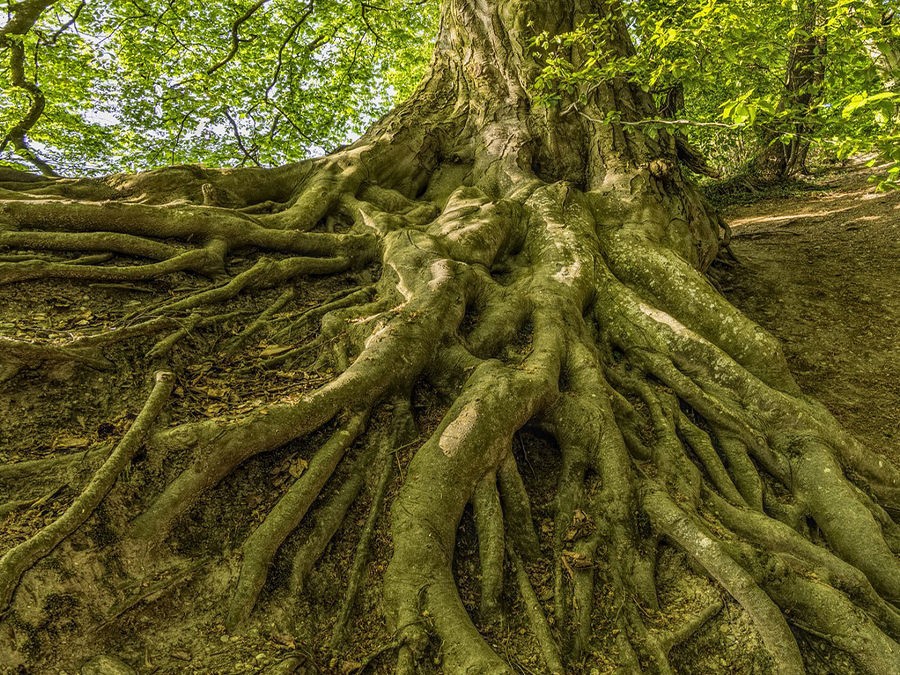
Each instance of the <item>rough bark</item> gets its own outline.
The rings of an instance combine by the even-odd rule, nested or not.
[[[290,302],[303,278],[380,268],[380,278],[297,315],[282,335],[292,349],[256,363],[265,379],[274,367],[320,375],[323,383],[257,409],[197,422],[175,419],[158,427],[133,472],[178,466],[161,491],[146,497],[105,554],[124,577],[135,577],[180,541],[182,526],[196,504],[249,460],[302,438],[318,444],[305,469],[245,541],[224,546],[221,556],[234,570],[221,620],[236,634],[254,624],[261,592],[288,594],[268,573],[287,540],[315,514],[293,561],[290,589],[301,589],[363,490],[371,494],[372,514],[365,516],[332,642],[342,646],[375,529],[390,538],[391,560],[383,576],[383,608],[389,640],[377,659],[393,659],[398,673],[439,666],[447,672],[513,672],[507,660],[484,639],[485,622],[508,613],[504,593],[517,595],[547,671],[590,669],[596,664],[670,672],[669,650],[719,610],[698,607],[698,618],[683,630],[661,634],[652,623],[666,612],[657,595],[656,559],[661,547],[677,547],[747,612],[776,672],[804,672],[797,634],[813,635],[848,655],[862,672],[900,670],[900,569],[896,556],[899,473],[843,431],[825,409],[798,390],[775,339],[727,303],[702,274],[719,251],[719,220],[682,175],[673,137],[648,138],[636,127],[594,122],[615,108],[626,123],[652,114],[650,99],[622,78],[595,87],[584,115],[564,117],[532,105],[528,89],[540,65],[524,46],[531,33],[565,31],[592,13],[607,16],[609,51],[631,49],[615,4],[595,1],[446,0],[431,72],[412,98],[376,124],[358,142],[328,157],[272,170],[215,171],[186,166],[102,181],[2,179],[0,245],[35,257],[0,264],[2,284],[44,279],[123,284],[181,272],[210,279],[207,288],[152,307],[119,328],[53,346],[36,343],[2,353],[7,377],[61,358],[96,366],[110,344],[164,334],[150,354],[161,360],[191,331],[227,318],[245,321],[220,352],[252,361],[247,338]],[[551,438],[560,465],[551,533],[535,530],[532,490],[513,450],[518,433],[536,427]],[[463,603],[453,562],[461,526],[471,504],[478,540],[481,617]],[[28,586],[30,574],[4,564],[0,579],[11,591],[5,620],[15,626],[41,624],[14,589]],[[410,399],[424,385],[446,404],[437,422],[415,428]],[[244,318],[231,304],[274,287],[275,308]],[[535,563],[550,569],[555,590],[551,611],[533,590]],[[115,256],[101,261],[45,258],[46,253],[105,251]],[[62,472],[60,464],[5,468],[0,477]],[[237,251],[265,253],[237,274],[228,271]],[[616,621],[611,633],[596,624],[602,612]],[[379,522],[382,501],[391,517]]]

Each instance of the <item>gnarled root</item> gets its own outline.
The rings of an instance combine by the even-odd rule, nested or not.
[[[92,203],[34,196],[2,202],[0,247],[58,258],[0,262],[0,284],[42,279],[141,281],[178,273],[206,278],[102,332],[43,343],[0,338],[7,377],[48,360],[111,368],[109,348],[152,338],[148,356],[182,364],[189,351],[187,335],[222,326],[236,327],[206,358],[225,353],[241,377],[314,376],[313,383],[221,417],[176,419],[149,439],[147,462],[160,479],[142,484],[155,492],[135,498],[123,549],[152,557],[179,549],[181,526],[251,466],[279,453],[297,452],[303,471],[247,523],[239,544],[219,552],[237,567],[222,620],[235,633],[253,623],[267,586],[301,604],[326,553],[351,540],[346,581],[330,636],[321,636],[335,650],[354,649],[355,609],[370,592],[366,567],[389,529],[391,554],[382,580],[387,636],[371,659],[395,655],[398,672],[412,672],[426,657],[450,672],[514,672],[494,646],[501,626],[524,629],[549,672],[575,671],[601,651],[606,664],[671,673],[673,647],[719,617],[721,602],[707,602],[680,631],[667,626],[656,563],[661,548],[676,547],[747,614],[778,672],[804,672],[804,659],[795,634],[826,642],[868,673],[898,670],[900,567],[897,560],[900,472],[859,445],[822,408],[799,393],[776,341],[723,300],[698,270],[710,253],[684,243],[718,222],[697,208],[688,189],[676,200],[663,179],[635,169],[634,186],[584,192],[565,182],[546,183],[511,161],[436,171],[414,190],[376,183],[371,168],[391,162],[365,143],[338,157],[288,172],[297,185],[272,187],[256,207],[245,198],[240,211],[215,204]],[[22,575],[88,518],[133,455],[172,385],[164,378],[128,435],[66,514],[0,560],[0,600],[8,604]],[[553,458],[542,466],[552,477],[524,472],[514,448],[528,425],[540,430]],[[474,520],[473,579],[453,570],[470,504]],[[318,275],[342,279],[312,308],[305,293]],[[0,468],[0,479],[43,471],[47,464]],[[424,415],[409,403],[427,389],[433,398]],[[343,527],[360,502],[358,537]],[[10,511],[27,507],[34,495],[12,495]],[[112,254],[110,261],[78,261],[81,252]],[[520,598],[522,617],[509,612],[508,598]],[[257,353],[257,338],[276,347]]]

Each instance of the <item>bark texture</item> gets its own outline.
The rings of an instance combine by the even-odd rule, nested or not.
[[[2,355],[7,379],[48,362],[73,361],[84,367],[110,367],[105,350],[121,341],[158,337],[147,357],[165,362],[173,346],[204,326],[237,319],[241,327],[219,348],[222,359],[250,360],[250,335],[274,329],[273,316],[292,305],[305,278],[378,268],[378,278],[295,315],[279,337],[290,349],[266,356],[258,368],[261,379],[278,369],[317,375],[320,384],[261,408],[199,422],[174,419],[158,426],[132,471],[158,470],[168,477],[159,491],[144,496],[109,550],[124,577],[132,576],[182,542],[184,523],[198,503],[251,459],[303,438],[316,445],[304,469],[242,542],[226,543],[216,564],[231,570],[222,621],[237,634],[257,621],[261,593],[283,598],[299,594],[363,490],[372,508],[361,521],[344,599],[334,615],[333,649],[341,651],[373,541],[387,536],[392,553],[382,581],[388,644],[375,658],[402,673],[439,669],[455,673],[513,673],[507,658],[483,638],[516,601],[548,673],[612,668],[671,672],[670,652],[720,610],[721,602],[700,609],[681,631],[659,631],[653,618],[666,613],[658,595],[656,562],[661,547],[675,547],[747,612],[776,672],[801,673],[806,667],[796,636],[813,635],[845,654],[861,672],[900,671],[900,573],[896,513],[900,473],[844,432],[824,408],[798,391],[776,340],[729,305],[702,274],[721,248],[719,220],[682,176],[674,137],[648,138],[637,127],[595,122],[616,109],[626,123],[656,114],[648,97],[622,79],[593,88],[588,105],[568,117],[532,105],[529,89],[541,63],[526,47],[530,34],[565,31],[597,13],[607,18],[609,53],[631,48],[615,4],[600,1],[446,0],[431,73],[415,94],[354,144],[330,156],[272,170],[215,171],[186,166],[99,181],[2,179],[0,246],[23,256],[0,264],[0,284],[52,279],[75,282],[132,283],[178,273],[209,278],[208,287],[152,306],[119,327],[56,345],[11,340]],[[545,433],[558,458],[550,531],[535,528],[533,489],[513,449],[518,433],[527,428]],[[13,549],[0,560],[0,595],[13,628],[39,624],[20,589],[30,582]],[[478,534],[477,612],[460,597],[461,571],[453,567],[462,522]],[[66,458],[0,470],[12,501],[28,497],[22,477],[65,472]],[[288,582],[269,579],[270,568],[301,525]],[[433,424],[417,419],[410,401],[425,386],[435,397]],[[272,304],[257,316],[240,315],[236,302],[275,289]],[[553,577],[552,603],[539,597],[533,584],[537,568]],[[263,252],[236,273],[233,256]]]

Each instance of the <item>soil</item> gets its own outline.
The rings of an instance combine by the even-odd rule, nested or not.
[[[0,621],[0,673],[230,673],[245,672],[350,673],[370,665],[368,672],[389,672],[391,651],[380,610],[380,586],[392,546],[381,529],[374,544],[366,587],[357,604],[346,651],[336,658],[327,649],[330,627],[354,555],[358,531],[367,518],[371,496],[365,492],[350,512],[343,532],[310,577],[301,598],[285,597],[285,581],[308,524],[289,540],[278,558],[252,628],[230,636],[222,624],[222,605],[235,571],[228,556],[267,512],[280,490],[302,472],[318,435],[253,460],[215,489],[179,528],[167,567],[150,567],[142,579],[118,586],[114,556],[96,555],[180,466],[152,466],[126,474],[98,511],[62,549],[35,568],[19,589],[48,616],[45,623]],[[715,268],[712,277],[732,302],[781,339],[799,383],[869,446],[900,461],[900,192],[877,194],[867,181],[872,172],[859,164],[829,171],[778,195],[762,193],[723,212],[734,230],[733,251],[739,263]],[[64,454],[79,455],[64,484],[49,481],[31,486],[34,502],[0,516],[0,552],[24,540],[66,508],[97,463],[91,449],[111,447],[122,435],[145,399],[154,365],[143,358],[161,335],[128,342],[103,355],[118,365],[107,372],[51,363],[0,382],[0,466]],[[673,661],[683,673],[763,673],[771,670],[747,615],[671,547],[659,556],[661,614],[645,618],[651,630],[670,631],[718,601],[724,606],[693,638],[672,650]],[[187,277],[130,286],[29,283],[0,287],[0,335],[58,342],[117,323],[138,308],[183,293],[192,282]],[[167,412],[171,423],[216,416],[243,406],[298,394],[315,386],[288,369],[260,379],[254,362],[227,363],[215,348],[229,333],[229,319],[222,323],[194,330],[171,351],[170,362],[182,372]],[[522,433],[518,450],[542,536],[552,531],[552,500],[559,466],[551,444],[535,429]],[[259,359],[280,352],[276,329],[316,304],[371,281],[375,269],[364,278],[343,278],[298,284],[298,301],[273,317],[274,329],[253,337]],[[510,590],[508,621],[484,629],[491,643],[521,673],[543,672],[540,657]],[[597,616],[597,649],[572,671],[600,675],[613,667],[603,661],[603,640],[614,640],[615,616]],[[414,408],[421,435],[436,426],[446,404],[424,387],[415,393]],[[477,544],[470,516],[465,515],[455,565],[469,579],[476,579]],[[539,599],[551,606],[553,571],[536,564],[528,570]],[[852,672],[852,666],[825,652],[809,668],[814,672]],[[253,315],[276,301],[278,294],[259,294],[238,307]],[[404,447],[386,500],[389,505],[412,450]],[[478,590],[462,584],[462,600],[475,614]],[[90,587],[94,607],[80,605],[78,590]],[[440,671],[440,645],[433,645],[434,672]],[[804,651],[819,652],[821,644],[803,643]],[[0,506],[8,500],[0,474]]]
[[[740,262],[721,277],[721,286],[730,301],[781,340],[792,370],[803,390],[824,403],[841,423],[871,448],[893,458],[900,459],[900,191],[876,192],[869,179],[878,172],[858,163],[824,173],[792,193],[726,209],[724,216],[734,230],[733,250]]]

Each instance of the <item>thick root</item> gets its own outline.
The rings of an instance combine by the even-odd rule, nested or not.
[[[668,609],[656,583],[659,548],[677,547],[748,614],[777,672],[802,673],[806,667],[794,632],[825,640],[871,674],[898,670],[900,529],[891,516],[900,510],[900,474],[852,440],[822,408],[799,394],[776,341],[725,302],[698,271],[713,255],[703,228],[719,228],[683,184],[679,200],[665,196],[677,179],[640,168],[586,191],[564,181],[545,181],[523,168],[535,163],[505,156],[472,165],[464,154],[438,168],[392,154],[369,138],[335,156],[266,176],[274,181],[252,200],[236,179],[199,170],[171,204],[72,201],[34,194],[2,202],[0,284],[51,278],[126,283],[182,272],[204,277],[102,332],[40,343],[0,337],[1,379],[46,362],[72,362],[110,370],[106,347],[147,339],[145,356],[178,364],[199,341],[186,339],[205,327],[238,325],[205,359],[219,369],[240,361],[240,380],[281,377],[314,382],[235,415],[209,419],[178,418],[150,438],[147,455],[159,478],[156,496],[136,498],[125,551],[151,557],[183,550],[184,516],[227,491],[229,481],[313,435],[329,437],[307,456],[305,469],[244,532],[240,546],[223,554],[239,566],[223,618],[228,629],[239,633],[259,618],[256,607],[274,569],[292,552],[289,608],[308,600],[309,580],[326,552],[342,545],[350,562],[328,642],[336,657],[354,646],[354,611],[372,591],[364,581],[371,556],[390,547],[382,594],[387,634],[365,663],[396,653],[398,673],[413,673],[427,658],[450,672],[515,672],[493,643],[503,628],[525,631],[549,673],[578,669],[600,648],[623,670],[674,671],[673,649],[719,617],[722,602],[704,603],[681,628],[663,631],[657,621]],[[163,377],[130,431],[65,514],[0,559],[0,604],[7,606],[22,575],[87,520],[134,456],[173,384]],[[45,472],[32,491],[10,494],[0,511],[14,515],[60,484],[77,459],[66,457],[0,468],[4,486]],[[174,565],[179,573],[134,586],[106,616],[109,622],[168,587],[201,576],[203,565]],[[528,424],[538,429],[551,457],[539,472],[521,470],[515,445]],[[355,542],[344,522],[361,498],[369,502]],[[478,551],[457,541],[471,504]],[[314,276],[340,276],[308,294]],[[389,509],[390,546],[383,545],[384,510]],[[413,416],[423,429],[423,440],[411,443]],[[227,183],[235,209],[215,197]],[[521,617],[503,605],[517,591]],[[246,252],[232,277],[230,258]],[[427,411],[409,407],[422,395]],[[257,354],[256,340],[275,349]]]

